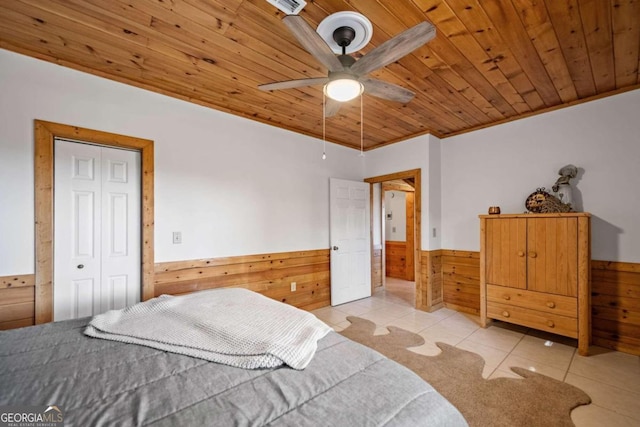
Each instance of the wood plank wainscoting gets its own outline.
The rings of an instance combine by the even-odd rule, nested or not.
[[[591,264],[592,281],[591,285],[592,299],[592,326],[593,342],[597,345],[630,353],[640,356],[640,263],[611,262],[594,260]]]
[[[442,250],[442,266],[444,303],[448,307],[460,311],[478,315],[480,310],[480,289],[479,285],[480,279],[480,259],[479,252],[471,251],[449,250]]]
[[[382,276],[383,272],[382,265],[382,249],[381,245],[374,245],[372,255],[372,291],[379,287],[383,284]]]
[[[633,263],[602,261],[593,260],[591,264],[592,324],[592,342],[596,345],[633,354],[640,355],[640,263]],[[435,296],[442,292],[444,305],[449,308],[478,315],[480,306],[480,288],[479,251],[436,250],[434,251],[422,251],[422,278],[430,295]],[[428,296],[418,296],[418,301]]]
[[[406,280],[407,276],[407,266],[406,259],[407,243],[402,241],[385,241],[385,264],[386,276]]]
[[[200,290],[224,287],[243,287],[305,310],[311,310],[330,305],[330,254],[329,249],[314,250],[229,257],[157,263],[155,265],[155,295],[168,294],[178,295]],[[291,282],[296,282],[297,291],[291,291]]]
[[[26,274],[28,275],[6,276],[0,277],[0,330],[12,329],[27,326],[34,325],[35,307],[35,274]]]
[[[421,264],[420,275],[423,285],[422,289],[416,288],[416,307],[422,310],[433,311],[443,307],[442,264],[442,250],[435,250],[433,251],[420,251]]]
[[[431,304],[425,303],[426,306],[432,305],[435,309],[445,306],[452,309],[473,314],[479,314],[480,301],[479,284],[479,253],[471,251],[445,250],[435,250],[431,251],[422,251],[421,256],[422,262],[421,277],[426,285],[424,295],[418,296],[418,300],[430,300]]]

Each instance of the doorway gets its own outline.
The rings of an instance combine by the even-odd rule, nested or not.
[[[141,299],[146,300],[154,297],[154,153],[153,141],[149,140],[38,120],[34,121],[34,148],[35,226],[35,324],[47,323],[53,320],[53,303],[54,259],[53,237],[54,199],[54,139],[58,138],[83,141],[102,146],[128,148],[139,152],[141,159],[141,279]]]
[[[423,280],[421,272],[422,267],[421,254],[421,214],[422,210],[421,177],[421,169],[416,169],[364,179],[370,185],[372,212],[374,213],[371,217],[379,219],[371,221],[371,232],[373,245],[372,256],[372,286],[376,285],[376,278],[378,273],[376,268],[385,257],[380,256],[384,249],[375,247],[375,243],[382,240],[375,238],[377,234],[382,232],[382,223],[386,222],[386,219],[375,213],[374,205],[374,198],[377,203],[381,204],[382,184],[399,181],[407,183],[406,179],[413,184],[414,219],[411,221],[414,225],[412,234],[414,244],[411,251],[413,255],[413,266],[408,267],[413,271],[415,283],[415,301],[413,305],[418,309],[429,311],[431,308],[428,302],[427,282]],[[384,267],[385,262],[382,262],[381,274],[384,278],[386,274]],[[380,226],[380,230],[375,230],[376,224]]]
[[[93,316],[110,310],[121,309],[140,301],[140,152],[90,144],[85,142],[54,138],[54,290],[54,321]]]

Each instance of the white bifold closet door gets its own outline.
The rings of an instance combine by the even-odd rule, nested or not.
[[[55,143],[54,202],[54,321],[95,315],[113,309],[117,309],[132,305],[140,301],[141,253],[141,200],[140,153],[131,151],[57,139]]]

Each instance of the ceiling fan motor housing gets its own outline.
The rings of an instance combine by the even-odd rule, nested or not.
[[[329,72],[329,81],[344,79],[358,80],[358,76],[355,75],[347,70],[343,71],[331,72]]]
[[[344,55],[339,55],[338,58],[345,70],[348,70],[356,61],[353,57],[349,55],[343,54]]]

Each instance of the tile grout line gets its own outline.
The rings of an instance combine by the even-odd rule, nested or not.
[[[577,349],[574,349],[571,359],[564,374],[563,378],[563,382],[566,383],[566,379],[573,363],[575,359],[577,353]]]
[[[517,342],[511,349],[500,364],[497,366],[496,370],[505,362],[508,357],[512,355],[513,352],[517,347],[524,339],[524,338],[528,333],[528,329],[527,332],[523,333],[522,335]],[[515,373],[511,370],[511,367],[508,367],[508,371],[507,372],[511,373]]]

